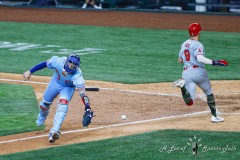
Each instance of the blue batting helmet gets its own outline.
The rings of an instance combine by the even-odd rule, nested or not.
[[[80,58],[79,56],[75,54],[70,54],[72,55],[68,56],[66,61],[64,67],[67,72],[67,73],[71,74],[75,72],[80,66]]]

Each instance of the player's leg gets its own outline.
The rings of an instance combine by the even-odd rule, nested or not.
[[[44,123],[49,113],[50,105],[53,103],[51,102],[46,102],[43,98],[41,102],[40,101],[39,110],[39,114],[38,114],[36,122],[37,126],[42,126]]]
[[[198,85],[203,91],[207,97],[207,103],[211,112],[212,116],[211,121],[214,122],[222,122],[225,120],[222,118],[217,116],[217,112],[215,98],[213,94],[212,89],[210,82],[210,81],[207,75],[204,75],[204,80],[198,83]]]
[[[104,1],[105,0],[100,0],[99,5],[99,9],[102,9],[102,4]]]
[[[60,128],[66,116],[68,109],[68,105],[73,95],[75,88],[68,87],[64,87],[60,92],[60,96],[59,101],[57,108],[56,113],[54,117],[53,123],[53,127],[51,128],[49,138],[49,142],[51,143],[55,142],[55,140],[59,139],[60,133]]]
[[[182,79],[176,80],[178,81],[173,82],[173,86],[177,87],[181,89],[182,96],[184,100],[185,103],[190,106],[191,105],[193,104],[193,99],[192,101],[191,95],[186,87],[186,83],[184,79],[180,78]],[[191,88],[190,85],[189,88]]]
[[[105,0],[100,0],[99,3],[98,7],[96,4],[96,3],[92,6],[96,9],[102,9],[102,2]]]
[[[92,6],[96,9],[102,9],[101,3],[99,6],[96,5]]]
[[[95,4],[95,0],[90,0],[89,3],[93,8]]]
[[[84,4],[83,4],[82,8],[86,8],[89,2],[89,0],[85,0]]]
[[[40,103],[39,108],[39,112],[36,122],[37,125],[39,126],[43,125],[49,113],[50,106],[52,103],[54,99],[58,94],[59,93],[57,89],[56,90],[56,85],[52,81],[52,79],[48,85],[47,89],[46,89],[44,94],[43,97],[42,101]]]
[[[185,84],[183,88],[181,88],[182,95],[184,100],[186,104],[190,106],[191,105],[193,105],[193,101],[195,100],[196,84],[190,80],[188,81],[186,81]]]

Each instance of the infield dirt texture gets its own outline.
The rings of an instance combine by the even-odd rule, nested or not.
[[[190,107],[185,106],[180,96],[179,89],[172,88],[170,83],[162,83],[129,85],[123,84],[93,81],[86,81],[86,86],[96,86],[100,88],[100,92],[88,92],[94,110],[97,115],[94,119],[89,129],[82,132],[68,133],[62,134],[60,140],[53,144],[49,144],[47,135],[52,125],[52,121],[55,110],[56,100],[52,106],[49,117],[46,121],[46,130],[0,137],[0,141],[4,141],[25,138],[24,143],[20,140],[15,142],[0,144],[0,154],[5,154],[50,147],[83,142],[139,133],[163,129],[178,129],[201,130],[228,131],[239,131],[240,127],[239,123],[240,119],[240,108],[240,88],[239,81],[212,81],[212,85],[216,98],[218,109],[224,114],[220,115],[225,118],[225,123],[214,124],[210,122],[210,113],[206,104],[203,99],[199,98],[194,106]],[[240,32],[240,16],[234,16],[190,14],[135,12],[113,11],[98,11],[90,10],[84,11],[80,10],[48,9],[41,9],[19,8],[0,7],[0,21],[26,22],[62,24],[66,24],[127,27],[152,28],[167,29],[177,29],[186,30],[186,26],[190,23],[195,22],[201,23],[205,31]],[[81,100],[76,92],[70,104],[68,113],[61,129],[62,132],[77,130],[83,130],[78,117],[82,115]],[[30,85],[34,88],[38,101],[42,100],[43,93],[47,84],[37,84],[21,82],[12,82],[6,81],[5,83],[13,83]],[[176,116],[173,118],[156,120],[134,124],[128,124],[120,126],[113,126],[102,128],[96,128],[98,127],[144,120],[169,116]],[[22,80],[22,75],[0,73],[0,77],[5,79]],[[50,77],[41,77],[33,76],[31,81],[48,83]],[[177,116],[196,112],[203,112],[203,114],[181,117]],[[128,118],[123,121],[120,118],[121,114],[126,114]],[[197,93],[203,94],[198,89]],[[36,137],[32,139],[28,137]]]

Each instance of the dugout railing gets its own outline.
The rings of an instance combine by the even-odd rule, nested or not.
[[[175,10],[186,11],[207,12],[236,12],[240,13],[240,1],[238,0],[104,0],[102,4],[103,8],[108,9],[138,9],[161,10]],[[85,0],[29,0],[25,2],[22,2],[25,0],[5,0],[3,4],[4,5],[5,5],[9,4],[14,5],[14,1],[16,5],[22,4],[26,6],[33,6],[37,4],[35,3],[41,1],[45,1],[52,2],[45,5],[39,6],[42,7],[49,5],[57,7],[63,7],[68,6],[77,7],[81,8]],[[96,0],[98,4],[100,0]]]

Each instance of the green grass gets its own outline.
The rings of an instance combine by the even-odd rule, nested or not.
[[[81,59],[82,63],[81,67],[84,73],[84,79],[99,80],[132,84],[139,83],[162,82],[173,81],[181,76],[182,69],[182,65],[177,62],[178,53],[180,46],[188,37],[188,31],[151,29],[108,27],[85,26],[71,25],[37,24],[25,23],[0,22],[0,26],[5,31],[0,33],[1,41],[5,41],[13,43],[30,43],[46,45],[57,45],[67,49],[78,50],[85,48],[96,48],[105,49],[101,53],[95,54],[81,55]],[[240,72],[238,63],[240,55],[239,49],[240,33],[203,32],[203,31],[201,37],[202,42],[205,46],[206,56],[213,59],[226,59],[231,64],[227,67],[219,67],[207,66],[209,77],[214,80],[223,79],[239,79]],[[45,60],[58,53],[60,48],[51,48],[56,54],[40,53],[45,49],[33,49],[20,52],[11,50],[8,48],[0,48],[1,52],[0,67],[0,72],[21,73],[40,62]],[[34,73],[38,75],[52,76],[52,70],[45,70]],[[64,56],[67,54],[62,54],[58,56]],[[11,60],[11,65],[8,64]]]
[[[17,85],[0,83],[0,125],[1,127],[0,132],[0,136],[25,132],[35,130],[43,129],[43,127],[36,127],[35,121],[38,113],[38,106],[34,91],[33,90],[31,86]]]
[[[101,53],[93,54],[81,55],[81,67],[84,73],[84,79],[98,80],[134,84],[138,83],[161,82],[167,82],[175,80],[181,76],[182,68],[181,64],[177,63],[178,52],[182,43],[189,37],[187,31],[173,30],[123,28],[115,27],[103,27],[68,25],[40,24],[26,23],[0,22],[0,27],[5,29],[0,33],[1,41],[15,43],[29,43],[45,45],[56,45],[61,47],[54,47],[48,49],[56,53],[42,53],[45,49],[41,48],[22,51],[15,51],[8,48],[0,48],[0,72],[23,74],[22,73],[38,63],[47,59],[61,51],[60,49],[80,50],[84,48],[94,48],[105,49]],[[28,152],[19,153],[11,155],[0,156],[0,160],[9,159],[72,159],[145,159],[166,159],[170,160],[183,159],[194,159],[191,153],[191,149],[188,145],[184,152],[176,151],[169,153],[166,151],[160,152],[159,149],[165,146],[169,147],[174,146],[184,147],[188,141],[188,137],[196,136],[202,138],[203,145],[221,147],[234,146],[237,150],[222,152],[218,150],[205,152],[199,150],[199,154],[196,159],[240,159],[239,144],[237,140],[239,137],[239,132],[215,132],[193,131],[166,130],[144,134],[79,144]],[[1,128],[0,132],[0,136],[30,131],[40,129],[35,126],[35,122],[38,111],[37,101],[32,88],[28,86],[4,84],[0,83],[0,114],[1,118],[0,123]],[[240,55],[239,49],[240,33],[203,32],[202,31],[201,40],[205,47],[206,57],[213,59],[226,59],[229,63],[229,67],[220,67],[206,66],[211,80],[229,80],[240,79],[239,59]],[[35,73],[36,75],[51,76],[54,71],[45,69]],[[67,54],[61,54],[58,56],[64,56]]]
[[[133,159],[144,160],[154,160],[158,159],[177,160],[186,160],[195,159],[192,153],[192,147],[186,143],[190,142],[189,138],[193,139],[194,142],[201,138],[198,144],[200,145],[196,159],[203,160],[213,160],[217,159],[221,160],[238,159],[240,158],[240,144],[235,140],[239,138],[239,132],[211,132],[197,131],[175,130],[161,130],[157,131],[141,134],[122,137],[90,142],[51,148],[8,155],[0,156],[1,160],[31,159],[38,160],[48,159],[55,160],[69,159],[70,160],[88,159],[95,160],[108,160],[112,159],[117,160]],[[194,135],[196,136],[196,140],[194,140]]]

